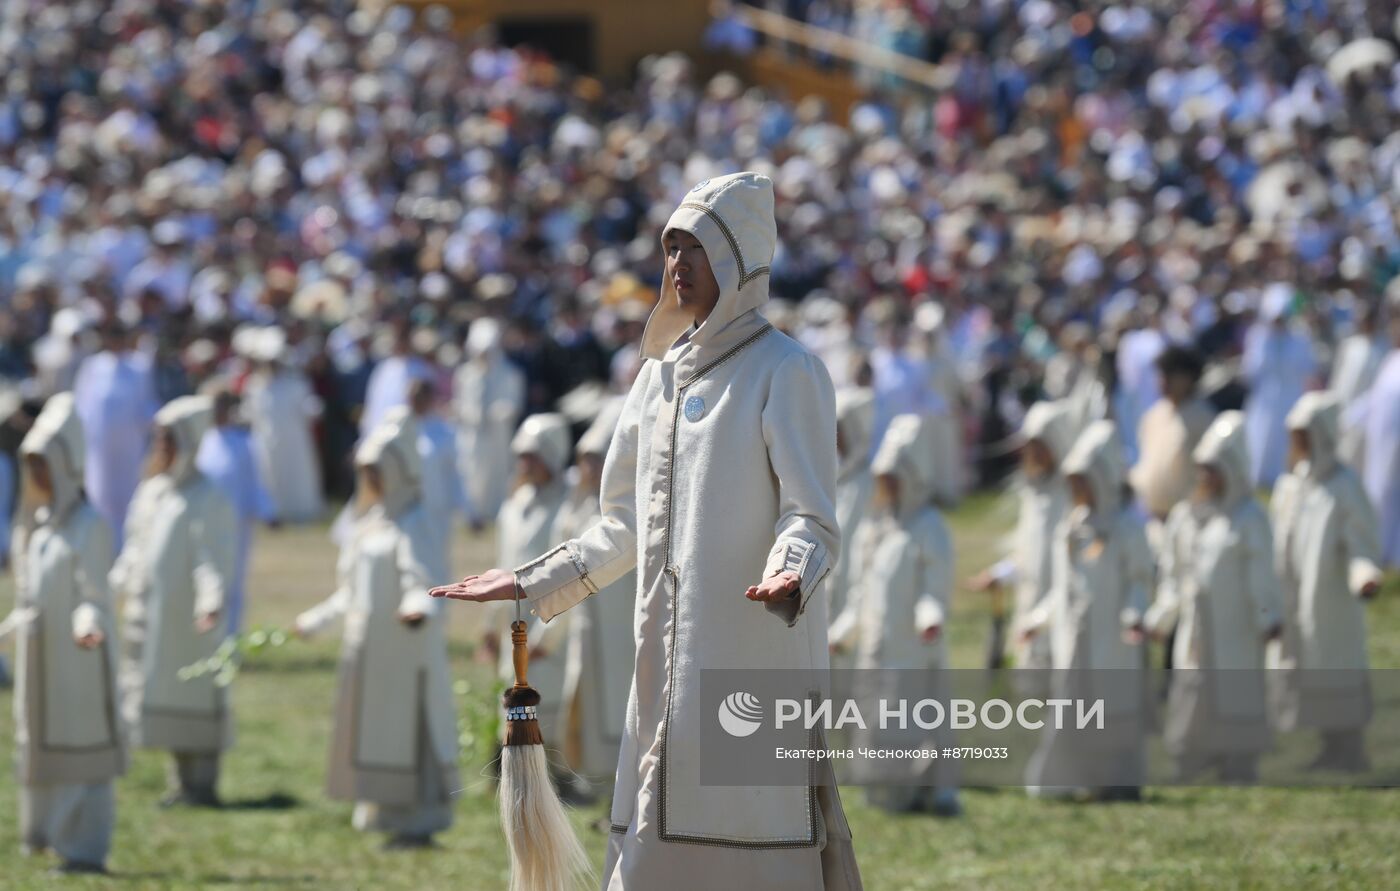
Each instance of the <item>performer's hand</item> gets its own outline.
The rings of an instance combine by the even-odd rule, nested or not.
[[[417,611],[406,613],[400,613],[398,617],[400,622],[410,628],[416,628],[421,625],[425,618],[425,614]]]
[[[1374,600],[1379,593],[1381,584],[1377,581],[1371,581],[1362,586],[1359,593],[1360,598],[1364,600]]]
[[[1130,645],[1141,645],[1147,636],[1143,625],[1139,623],[1131,626],[1123,631],[1123,641]]]
[[[300,624],[294,624],[292,628],[292,635],[298,639],[303,641],[310,640],[312,636],[310,631],[309,631]]]
[[[509,600],[515,599],[514,573],[510,570],[495,568],[479,575],[467,576],[460,583],[436,587],[429,590],[430,596],[464,601],[483,602]]]
[[[920,639],[923,644],[932,644],[938,641],[941,633],[941,625],[934,625],[924,629],[920,633]]]
[[[980,592],[987,592],[1000,587],[1000,583],[990,570],[979,573],[973,576],[968,580],[967,584],[970,589]]]
[[[1021,630],[1016,637],[1021,644],[1028,644],[1038,635],[1040,629],[1033,627],[1028,627]]]
[[[792,593],[797,590],[800,582],[800,576],[795,571],[787,570],[762,581],[759,585],[746,588],[745,597],[755,601],[777,603],[789,598]]]
[[[81,648],[91,650],[101,645],[105,638],[103,632],[99,630],[80,636],[75,637],[76,644]]]
[[[195,629],[200,634],[205,634],[217,627],[219,619],[219,612],[212,612],[197,617],[195,620]]]
[[[1283,628],[1282,623],[1276,622],[1266,630],[1263,637],[1266,643],[1281,639]]]

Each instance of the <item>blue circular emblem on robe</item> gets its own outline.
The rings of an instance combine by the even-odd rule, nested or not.
[[[693,422],[700,420],[704,413],[705,409],[705,404],[703,398],[698,395],[692,395],[685,400],[684,407],[684,415],[688,421]]]

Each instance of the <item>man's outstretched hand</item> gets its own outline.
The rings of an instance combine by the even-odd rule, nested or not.
[[[429,590],[430,596],[464,601],[483,602],[509,600],[515,599],[514,573],[510,570],[495,568],[478,575],[467,576],[460,583],[436,587]]]
[[[745,597],[751,600],[762,602],[776,603],[788,599],[798,588],[800,581],[800,576],[795,571],[787,570],[762,581],[759,585],[746,588]]]

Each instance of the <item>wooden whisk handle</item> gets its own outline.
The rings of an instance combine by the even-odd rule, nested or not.
[[[511,625],[512,656],[516,681],[515,686],[528,686],[527,673],[529,659],[527,622],[521,621],[513,621]]]

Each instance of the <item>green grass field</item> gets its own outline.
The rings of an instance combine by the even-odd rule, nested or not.
[[[867,890],[918,889],[1295,889],[1386,889],[1400,887],[1400,790],[1151,788],[1143,804],[1079,805],[1028,800],[1018,788],[964,792],[965,817],[955,821],[889,816],[866,807],[858,789],[844,795]],[[234,686],[239,741],[226,760],[221,792],[234,806],[222,812],[158,809],[166,766],[160,753],[136,752],[130,772],[118,784],[118,825],[109,878],[60,880],[49,876],[50,859],[19,857],[13,772],[0,772],[0,888],[209,888],[442,889],[492,891],[505,888],[505,856],[481,755],[465,760],[457,823],[436,852],[381,852],[378,839],[351,830],[349,804],[327,801],[322,792],[339,639],[332,634],[311,643],[291,642],[247,665]],[[259,533],[250,581],[252,626],[286,626],[297,612],[328,593],[335,555],[322,527]],[[953,516],[961,578],[998,556],[1001,538],[1014,524],[1014,506],[1008,499],[978,498]],[[950,632],[955,667],[979,665],[987,624],[987,605],[982,595],[960,592]],[[1393,579],[1370,613],[1372,665],[1400,668],[1400,580]],[[491,671],[471,657],[471,605],[457,605],[452,614],[454,673],[475,685],[469,700],[489,713]],[[462,571],[490,566],[495,549],[489,536],[459,542],[454,563]],[[604,810],[602,804],[576,814],[583,835],[600,864],[606,836],[589,827]],[[11,695],[0,692],[0,751],[12,751]],[[9,610],[12,588],[8,576],[0,584],[0,609]],[[266,807],[279,794],[296,800],[292,807]]]

